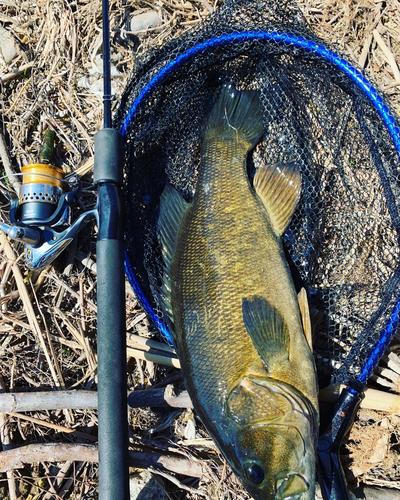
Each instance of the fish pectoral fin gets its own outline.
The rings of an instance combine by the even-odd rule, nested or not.
[[[162,247],[162,254],[165,265],[168,270],[170,268],[174,259],[180,227],[184,216],[191,204],[185,201],[181,195],[169,184],[167,184],[164,189],[160,199],[160,211],[157,225],[158,237]]]
[[[268,214],[274,232],[279,236],[283,234],[289,224],[298,202],[300,196],[301,186],[301,174],[299,168],[296,163],[292,162],[285,164],[279,163],[275,165],[261,167],[257,171],[254,178],[254,187],[257,194],[263,203]]]
[[[290,341],[288,328],[279,312],[262,297],[258,296],[254,296],[248,299],[244,298],[242,302],[242,311],[244,324],[254,346],[263,362],[264,362],[268,371],[274,363],[280,363],[285,360],[289,360],[289,345]]]
[[[306,339],[312,352],[312,327],[309,308],[306,289],[302,288],[299,293],[298,296],[299,307],[301,315],[303,328]]]
[[[184,216],[191,204],[185,201],[181,195],[168,183],[165,187],[160,199],[160,210],[157,225],[157,235],[162,248],[162,254],[164,265],[163,282],[160,290],[163,300],[163,305],[164,311],[171,322],[173,323],[173,316],[171,304],[171,282],[170,273],[172,264],[174,260],[177,244],[179,232]]]

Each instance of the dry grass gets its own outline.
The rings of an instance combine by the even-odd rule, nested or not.
[[[0,0],[0,21],[13,35],[17,42],[18,56],[9,65],[0,60],[2,122],[0,132],[4,136],[14,171],[37,159],[43,131],[50,127],[57,133],[56,163],[68,173],[79,172],[83,180],[82,209],[94,207],[95,199],[92,178],[94,133],[101,127],[102,105],[100,94],[101,0]],[[80,234],[78,241],[53,265],[39,272],[29,272],[24,265],[21,246],[1,239],[0,288],[0,345],[2,390],[6,392],[50,391],[59,388],[95,389],[96,385],[96,276],[88,256],[94,260],[96,231],[95,227]],[[377,1],[300,0],[299,4],[315,32],[323,39],[334,43],[371,76],[386,93],[393,108],[400,114],[400,4],[399,0]],[[205,431],[187,410],[168,411],[142,408],[130,412],[131,444],[158,452],[172,451],[185,457],[194,456],[204,464],[206,472],[200,480],[183,475],[156,476],[171,499],[204,498],[248,498],[216,452]],[[56,461],[38,463],[11,471],[0,481],[0,498],[17,498],[15,487],[23,498],[96,498],[97,466],[72,454],[66,463]],[[18,413],[0,414],[3,448],[39,443],[91,443],[96,436],[97,417],[94,410],[43,411],[28,412],[29,419]],[[368,483],[381,484],[388,481],[400,488],[400,480],[394,472],[398,467],[397,439],[399,420],[394,414],[361,418],[352,433],[348,447],[354,475]],[[110,0],[111,26],[114,31],[124,28],[124,13],[156,9],[162,21],[161,26],[137,34],[140,44],[136,51],[141,53],[188,29],[208,15],[215,6],[212,0]],[[178,388],[183,385],[177,369],[130,357],[128,364],[128,383],[130,389],[173,384]],[[113,43],[112,59],[116,74],[113,80],[113,90],[118,98],[135,64],[135,51]],[[154,333],[129,286],[126,300],[128,333],[148,337]],[[0,220],[7,223],[8,202],[2,197]],[[375,442],[380,442],[386,454],[372,452]],[[0,185],[7,187],[4,177]]]

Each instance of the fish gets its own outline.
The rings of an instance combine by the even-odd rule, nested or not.
[[[208,118],[201,144],[201,159],[194,197],[189,203],[171,184],[166,184],[161,196],[157,229],[164,267],[160,292],[163,308],[181,364],[184,380],[195,410],[227,461],[254,500],[314,499],[316,443],[319,425],[316,370],[312,351],[303,330],[297,295],[283,249],[281,238],[291,220],[301,192],[301,173],[294,161],[259,167],[251,184],[246,167],[247,157],[263,136],[263,120],[257,91],[241,90],[227,84],[222,87],[218,98]]]

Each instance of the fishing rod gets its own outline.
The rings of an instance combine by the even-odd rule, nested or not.
[[[45,130],[43,144],[37,162],[21,168],[22,183],[18,193],[10,191],[5,193],[10,200],[10,224],[0,223],[0,229],[10,237],[24,244],[26,265],[32,269],[38,269],[51,263],[70,243],[87,220],[96,218],[98,223],[97,263],[98,385],[99,492],[100,500],[124,500],[129,498],[126,357],[124,241],[123,237],[123,212],[121,200],[122,172],[122,135],[112,127],[111,102],[113,98],[111,90],[109,9],[108,0],[102,0],[103,31],[104,111],[104,128],[95,134],[94,182],[97,187],[97,208],[82,213],[73,222],[73,207],[78,204],[81,185],[76,175],[66,179],[63,170],[53,165],[55,132],[51,130]]]
[[[97,286],[97,314],[98,336],[97,342],[98,364],[98,429],[99,451],[99,500],[124,500],[129,498],[128,441],[127,410],[126,355],[125,298],[123,223],[123,212],[121,200],[122,170],[122,137],[118,131],[112,128],[111,103],[113,97],[111,93],[109,19],[108,0],[102,0],[103,29],[104,115],[104,128],[95,134],[95,146],[94,181],[97,186],[98,198],[98,239],[96,248],[98,273]]]

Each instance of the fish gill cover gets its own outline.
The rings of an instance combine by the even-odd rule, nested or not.
[[[258,168],[267,164],[294,161],[300,166],[302,177],[301,197],[293,218],[282,239],[297,289],[304,287],[307,291],[313,324],[313,345],[321,386],[358,377],[373,347],[391,322],[400,294],[399,244],[400,233],[399,202],[400,198],[399,169],[400,132],[394,117],[382,98],[359,71],[348,64],[334,49],[328,48],[310,31],[297,6],[291,1],[270,1],[228,0],[221,9],[203,23],[157,50],[148,53],[139,61],[122,99],[115,121],[125,137],[125,186],[127,267],[134,286],[159,328],[166,332],[159,292],[163,271],[161,251],[156,232],[159,203],[165,184],[169,183],[190,202],[195,191],[201,143],[207,118],[221,86],[228,81],[238,89],[257,90],[261,104],[265,133],[252,155],[248,167],[250,180]]]

